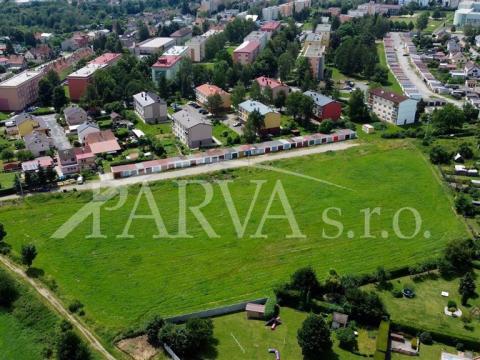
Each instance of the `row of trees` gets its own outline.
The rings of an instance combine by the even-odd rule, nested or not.
[[[58,113],[64,106],[68,104],[68,99],[66,95],[58,74],[54,70],[50,70],[45,77],[40,80],[39,85],[39,101],[42,106],[53,106]]]

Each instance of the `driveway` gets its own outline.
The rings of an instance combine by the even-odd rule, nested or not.
[[[57,122],[54,114],[39,116],[45,123],[50,130],[50,134],[53,140],[55,146],[58,150],[62,150],[71,149],[72,147],[66,135],[64,130]]]
[[[226,119],[222,121],[223,123],[238,134],[241,135],[243,135],[243,129],[244,125],[242,124],[243,125],[237,127],[233,126],[235,123],[240,122],[237,114],[227,114],[226,117]]]
[[[392,32],[391,34],[399,65],[402,69],[404,73],[408,78],[410,82],[416,86],[418,90],[421,94],[424,99],[433,98],[440,98],[459,107],[463,107],[463,102],[459,101],[443,96],[432,91],[423,81],[419,76],[410,62],[410,56],[404,56],[403,47],[404,43],[400,37],[400,33],[396,32]]]

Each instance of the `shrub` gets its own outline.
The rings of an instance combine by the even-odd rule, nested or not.
[[[356,348],[357,342],[355,334],[353,328],[349,326],[350,327],[342,328],[338,329],[336,332],[337,339],[339,340],[341,348],[352,351]]]
[[[412,348],[416,350],[418,346],[418,342],[417,338],[412,338],[411,340],[411,344]]]
[[[456,302],[452,300],[449,300],[448,303],[448,308],[456,308],[457,306]]]
[[[401,290],[397,289],[393,289],[391,292],[393,296],[393,297],[398,298],[402,298],[403,296],[403,294]]]
[[[277,304],[277,299],[275,295],[273,295],[268,298],[266,303],[265,306],[265,320],[269,320],[273,318],[274,317],[278,316],[279,312],[279,308]]]
[[[7,307],[11,305],[13,301],[17,298],[18,294],[15,284],[13,280],[6,272],[0,271],[0,306]]]
[[[459,351],[464,351],[465,346],[464,345],[464,344],[460,342],[456,344],[456,350]]]
[[[428,345],[431,345],[433,342],[432,335],[428,332],[422,332],[419,337],[421,343]]]
[[[82,309],[84,305],[78,300],[74,300],[68,307],[69,311],[73,313],[75,313],[81,309]]]

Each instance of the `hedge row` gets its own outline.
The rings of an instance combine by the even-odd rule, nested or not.
[[[471,350],[480,351],[480,340],[478,341],[461,337],[453,336],[441,333],[420,327],[415,326],[410,324],[405,324],[397,322],[392,321],[391,326],[394,331],[403,332],[413,335],[417,335],[423,332],[429,332],[431,335],[433,340],[440,343],[454,347],[459,343],[462,343],[467,348]]]
[[[9,195],[16,194],[16,190],[15,187],[10,187],[12,188],[1,188],[0,191],[0,197]]]

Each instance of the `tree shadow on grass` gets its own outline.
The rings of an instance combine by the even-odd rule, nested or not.
[[[35,268],[36,267],[31,267],[27,269],[26,274],[28,277],[33,278],[37,278],[41,277],[45,274],[43,269]]]

